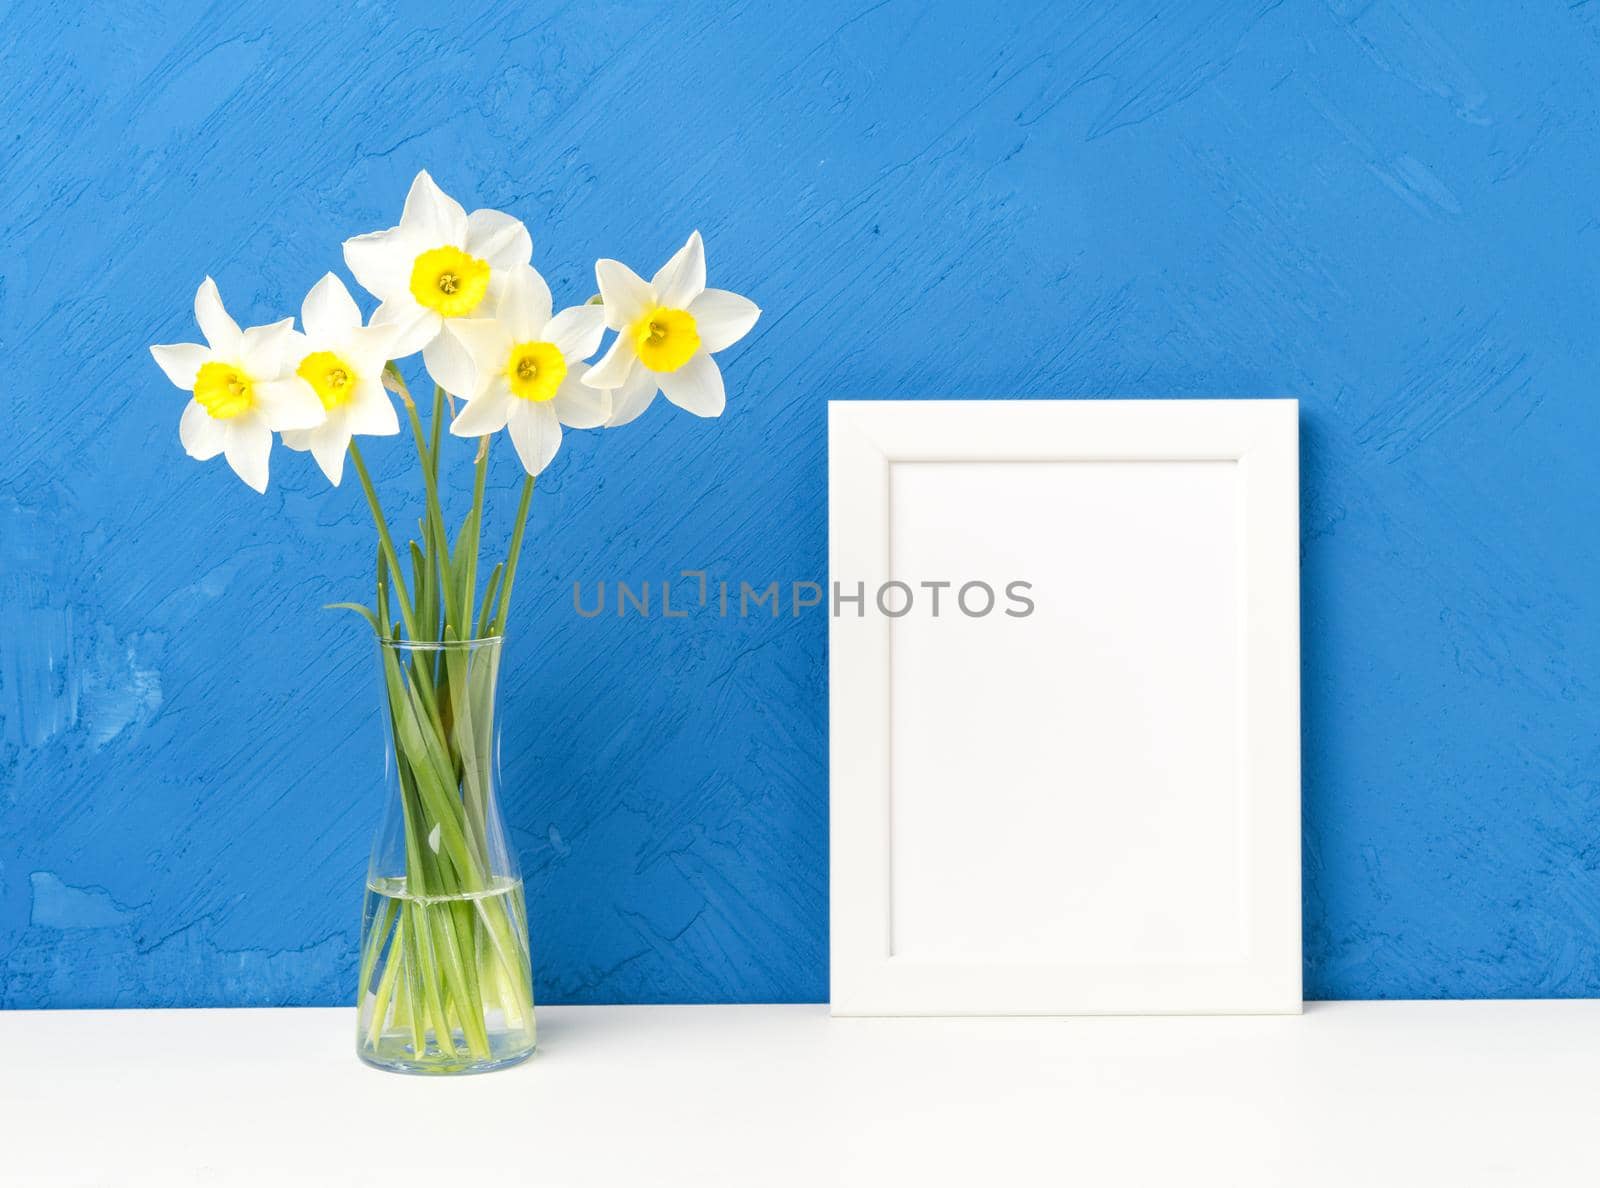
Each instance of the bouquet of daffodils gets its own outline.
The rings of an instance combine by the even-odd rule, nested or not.
[[[207,344],[156,345],[151,354],[172,382],[192,396],[178,423],[183,448],[199,461],[221,455],[246,485],[265,491],[274,433],[290,450],[309,452],[331,484],[340,485],[347,455],[370,507],[377,534],[374,604],[336,603],[365,617],[381,642],[401,870],[394,879],[375,878],[362,954],[362,1055],[384,1066],[448,1071],[491,1067],[532,1050],[532,1001],[520,884],[507,888],[504,836],[493,800],[493,695],[498,639],[505,629],[535,477],[553,460],[566,428],[618,427],[642,415],[659,390],[673,405],[705,418],[724,411],[724,382],[712,355],[741,339],[757,321],[758,307],[732,292],[707,288],[704,246],[698,231],[648,282],[614,259],[596,263],[598,296],[556,312],[550,287],[531,265],[532,239],[521,221],[493,209],[468,213],[423,171],[410,188],[398,226],[348,239],[342,247],[349,271],[380,303],[367,321],[341,279],[329,272],[305,296],[299,331],[291,319],[240,330],[209,277],[196,292],[195,316]],[[398,550],[356,437],[397,435],[402,428],[390,392],[398,397],[415,443],[425,501],[418,539]],[[485,481],[493,437],[505,429],[526,476],[506,557],[483,573],[479,564]],[[446,528],[440,481],[441,429],[448,418],[450,434],[477,440],[470,506],[453,537]],[[419,351],[434,388],[426,423],[396,363]],[[599,361],[591,364],[608,328],[617,334]]]

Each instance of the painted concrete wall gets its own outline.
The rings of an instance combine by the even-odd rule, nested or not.
[[[375,672],[357,620],[316,609],[368,591],[372,540],[358,489],[330,491],[306,459],[279,453],[266,497],[182,455],[175,430],[183,399],[150,363],[145,344],[192,338],[188,302],[209,271],[242,319],[288,315],[350,234],[388,225],[419,166],[467,202],[521,214],[560,301],[587,298],[598,254],[653,268],[696,225],[706,233],[714,282],[754,295],[767,316],[727,358],[729,414],[709,425],[661,406],[629,430],[572,436],[537,498],[505,688],[507,807],[529,879],[540,997],[565,1002],[822,999],[827,989],[825,619],[582,620],[571,611],[571,581],[662,579],[688,567],[751,582],[825,577],[824,402],[854,395],[1297,395],[1303,402],[1306,974],[1311,997],[1586,995],[1600,993],[1600,799],[1596,299],[1600,292],[1600,6],[1562,3],[1082,3],[656,6],[643,4],[98,5],[48,0],[0,5],[5,162],[0,221],[0,1006],[338,1003],[351,993],[360,883],[379,790]],[[416,511],[406,447],[371,451],[401,523]],[[503,543],[518,477],[507,450],[494,468],[492,540]]]

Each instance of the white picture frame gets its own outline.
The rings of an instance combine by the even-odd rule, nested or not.
[[[1301,1008],[1298,409],[1296,400],[1038,400],[831,401],[829,415],[831,1002],[833,1015],[1018,1015],[1299,1012]],[[995,590],[997,608],[982,616],[982,589],[954,608],[950,599],[973,581]],[[1001,590],[1019,579],[1033,612]],[[928,593],[944,595],[938,616],[927,605]]]

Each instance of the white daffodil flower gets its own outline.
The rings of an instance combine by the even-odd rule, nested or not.
[[[496,210],[480,209],[468,216],[461,205],[441,190],[426,171],[418,173],[409,191],[400,223],[395,228],[354,237],[343,244],[345,261],[359,283],[382,302],[371,319],[373,325],[392,324],[401,328],[391,357],[404,357],[421,350],[429,373],[440,383],[440,375],[457,373],[462,364],[455,341],[441,333],[444,326],[455,319],[491,316],[506,271],[530,263],[532,247],[529,233],[519,220]]]
[[[399,432],[399,420],[380,379],[401,328],[393,324],[364,326],[360,311],[341,279],[329,272],[310,290],[301,308],[303,334],[295,334],[291,354],[292,371],[286,382],[300,386],[317,398],[326,418],[313,428],[283,432],[283,443],[291,449],[310,452],[333,486],[340,485],[345,457],[353,435],[392,435]]]
[[[594,353],[605,330],[605,311],[598,305],[579,305],[552,316],[553,304],[549,286],[532,266],[524,265],[509,273],[494,318],[453,320],[446,329],[460,347],[461,364],[453,363],[433,376],[447,391],[468,401],[449,427],[454,435],[471,438],[508,429],[514,447],[528,474],[538,474],[550,463],[560,444],[563,424],[573,428],[592,428],[605,423],[610,412],[610,395],[581,382],[588,369],[583,360]]]
[[[642,415],[659,389],[672,403],[703,418],[721,415],[726,403],[722,374],[710,356],[742,338],[754,325],[761,311],[753,302],[729,291],[705,288],[706,268],[702,236],[696,230],[686,243],[648,283],[620,262],[604,258],[596,263],[596,275],[609,327],[620,332],[605,356],[589,370],[584,382],[594,387],[612,390],[612,412],[606,426],[622,425]]]
[[[213,279],[206,277],[195,296],[195,316],[209,346],[194,344],[154,345],[149,349],[157,363],[176,386],[194,394],[179,423],[180,438],[188,455],[205,461],[221,453],[239,477],[259,493],[267,489],[272,432],[308,428],[323,420],[323,409],[313,393],[283,381],[292,365],[293,318],[243,331],[225,309]]]

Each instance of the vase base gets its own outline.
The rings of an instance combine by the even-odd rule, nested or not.
[[[421,1058],[417,1057],[411,1044],[401,1037],[387,1037],[376,1046],[358,1045],[357,1055],[363,1063],[383,1071],[408,1075],[428,1076],[443,1075],[472,1075],[496,1071],[523,1063],[535,1054],[536,1048],[533,1044],[524,1042],[518,1037],[506,1036],[503,1044],[491,1041],[489,1055],[473,1056],[462,1043],[459,1054],[453,1055],[438,1051],[430,1044]]]

